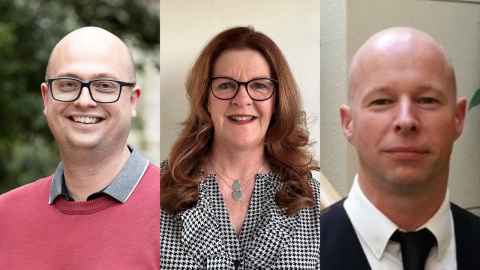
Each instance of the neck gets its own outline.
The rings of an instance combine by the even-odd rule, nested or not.
[[[362,191],[371,203],[402,230],[409,231],[413,231],[426,223],[439,209],[445,198],[446,190],[446,177],[442,182],[440,178],[438,182],[433,181],[434,184],[427,187],[413,187],[408,190],[408,187],[400,191],[398,186],[393,186],[389,183],[383,183],[383,186],[375,183],[359,174],[358,181],[360,187]]]
[[[126,145],[114,152],[101,151],[88,149],[89,150],[77,150],[74,152],[61,148],[60,153],[64,167],[64,178],[71,197],[76,201],[85,201],[88,196],[103,189],[110,184],[129,158],[130,152]]]
[[[214,169],[220,169],[225,174],[230,177],[233,177],[241,179],[251,176],[252,169],[257,169],[256,173],[259,169],[267,170],[264,158],[264,153],[263,144],[256,148],[239,150],[224,146],[214,144],[210,156],[210,162],[214,167]]]

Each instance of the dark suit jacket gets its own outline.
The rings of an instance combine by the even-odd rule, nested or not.
[[[321,236],[320,235],[321,250],[320,254],[321,270],[369,270],[371,269],[352,224],[343,206],[344,199],[322,211],[320,220]],[[457,259],[458,270],[475,270],[480,269],[480,250],[476,248],[480,245],[480,218],[452,203],[451,207],[453,218],[456,243]]]

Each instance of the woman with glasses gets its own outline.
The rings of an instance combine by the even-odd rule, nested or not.
[[[169,161],[163,163],[161,175],[161,269],[319,269],[320,232],[319,221],[319,183],[311,177],[311,170],[318,169],[308,149],[309,138],[305,126],[304,114],[300,107],[300,95],[288,65],[280,50],[269,37],[251,28],[237,27],[221,32],[208,43],[193,66],[188,78],[186,86],[191,108],[184,127],[169,156]]]

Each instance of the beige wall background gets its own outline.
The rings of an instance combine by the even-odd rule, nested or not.
[[[346,78],[348,62],[347,51],[347,0],[321,0],[321,96],[320,100],[321,116],[320,164],[322,172],[329,179],[340,194],[346,194],[348,192],[355,170],[352,150],[345,140],[340,125],[340,120],[338,112],[338,108],[346,99],[347,82]]]
[[[161,98],[160,114],[161,144],[161,159],[166,159],[172,145],[181,129],[181,122],[186,118],[189,108],[185,95],[184,83],[188,72],[201,50],[213,36],[229,27],[250,25],[272,38],[281,49],[287,60],[301,90],[305,110],[307,114],[312,141],[317,142],[312,146],[318,159],[320,151],[320,106],[320,0],[293,1],[289,0],[265,0],[261,1],[249,0],[240,1],[210,0],[197,1],[193,0],[162,0],[160,4],[160,76]]]
[[[355,171],[355,154],[343,138],[339,123],[338,106],[346,101],[346,75],[348,63],[356,49],[373,33],[390,26],[412,26],[427,32],[435,38],[445,47],[456,70],[458,90],[459,95],[470,98],[475,90],[480,87],[480,5],[456,1],[396,0],[321,0],[321,56],[321,164],[324,174],[341,193],[346,194],[350,187]],[[464,133],[457,142],[452,158],[450,176],[450,196],[453,201],[465,207],[480,206],[480,107],[468,112]]]

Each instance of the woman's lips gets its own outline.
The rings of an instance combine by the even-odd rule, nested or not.
[[[253,115],[230,115],[226,117],[232,122],[238,124],[247,124],[252,122],[258,118],[259,117],[257,117]]]

